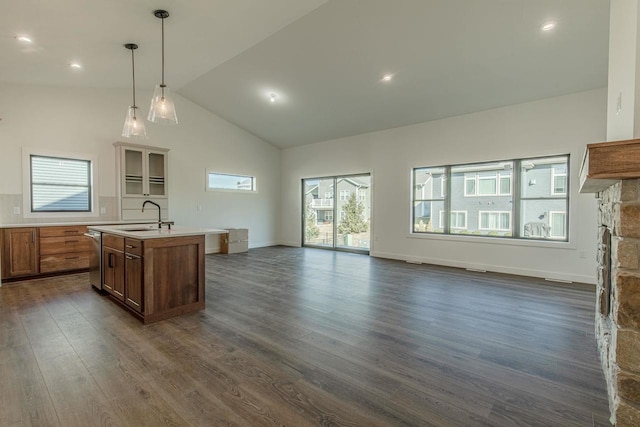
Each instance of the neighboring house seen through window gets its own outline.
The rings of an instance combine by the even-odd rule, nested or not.
[[[569,155],[500,161],[482,163],[418,168],[413,169],[413,198],[412,202],[413,232],[488,236],[510,238],[568,240],[569,172]]]

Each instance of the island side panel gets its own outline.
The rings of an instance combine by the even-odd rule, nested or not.
[[[145,241],[145,291],[151,287],[151,293],[145,293],[146,308],[144,322],[148,323],[203,309],[205,304],[204,293],[205,278],[204,263],[204,236],[189,236],[185,237],[160,239],[149,239]],[[147,262],[147,253],[152,258],[152,262]],[[152,286],[147,286],[148,282]]]

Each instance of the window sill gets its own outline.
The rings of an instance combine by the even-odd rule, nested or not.
[[[414,239],[437,240],[472,243],[504,245],[531,247],[539,247],[559,249],[572,250],[578,249],[576,244],[570,241],[553,241],[531,240],[508,238],[466,235],[462,236],[458,235],[434,234],[427,234],[409,233],[407,237]]]

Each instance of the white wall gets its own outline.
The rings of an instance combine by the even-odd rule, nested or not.
[[[169,173],[170,217],[179,225],[225,228],[249,228],[251,247],[273,244],[277,239],[280,198],[280,150],[177,95],[176,104],[180,125],[168,127],[147,123],[148,140],[140,143],[147,145],[169,148]],[[99,192],[102,201],[116,196],[115,155],[114,141],[127,141],[120,136],[127,107],[130,102],[130,90],[66,88],[0,84],[0,193],[5,196],[22,195],[21,150],[24,146],[43,149],[97,154],[99,165]],[[256,176],[259,188],[258,194],[205,192],[205,172],[207,168]],[[148,110],[151,92],[138,91],[139,107],[144,118]],[[8,218],[3,218],[4,222],[23,222],[23,217]],[[116,213],[112,211],[100,216],[111,219]],[[115,204],[109,204],[108,209],[115,210]],[[101,218],[87,218],[93,222]]]
[[[578,174],[586,143],[603,142],[606,136],[607,96],[605,88],[591,91],[496,109],[462,116],[287,149],[282,152],[282,213],[281,236],[283,244],[298,246],[301,240],[301,178],[371,172],[373,177],[373,233],[371,254],[375,256],[409,260],[556,279],[595,283],[596,202],[593,195],[577,194]],[[570,243],[510,241],[483,238],[446,236],[433,237],[411,237],[410,232],[410,183],[412,167],[485,161],[566,153],[571,154]]]
[[[640,56],[638,52],[640,48],[640,32],[638,28],[640,20],[640,9],[638,5],[638,0],[612,0],[610,10],[609,70],[608,75],[608,107],[607,130],[607,141],[625,140],[640,137],[640,114],[636,105],[640,100],[640,82]]]

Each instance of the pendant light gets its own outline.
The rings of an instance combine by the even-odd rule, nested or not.
[[[178,122],[173,99],[170,89],[166,86],[164,78],[164,19],[169,18],[169,13],[164,10],[156,10],[152,13],[158,18],[161,19],[162,25],[162,81],[160,85],[156,85],[153,96],[151,101],[151,105],[148,116],[148,120],[155,123],[168,124],[177,124]]]
[[[147,138],[144,120],[138,120],[136,113],[137,109],[135,95],[135,71],[134,50],[138,48],[138,45],[133,43],[128,43],[123,46],[131,51],[132,67],[132,77],[133,99],[133,104],[128,109],[122,134],[123,137],[135,139],[147,139]]]

